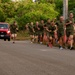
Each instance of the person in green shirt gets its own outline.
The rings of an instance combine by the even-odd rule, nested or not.
[[[41,20],[39,26],[40,30],[40,34],[39,39],[40,44],[42,44],[43,40],[43,36],[44,32],[43,33],[44,29],[44,20]]]
[[[51,24],[51,22],[49,18],[48,19],[46,25],[47,28],[49,28]],[[47,37],[49,37],[49,32],[46,30]]]
[[[73,28],[74,22],[73,13],[71,13],[70,12],[69,17],[66,21],[66,25],[65,23],[66,27],[66,34],[68,39],[66,40],[70,42],[68,43],[70,46],[70,50],[74,49],[73,48],[73,38],[74,30],[74,26]]]
[[[54,21],[51,21],[51,23],[49,27],[47,27],[47,30],[49,34],[48,38],[49,40],[49,42],[47,46],[53,47],[52,46],[54,43],[54,33],[56,29]]]
[[[34,41],[34,35],[35,31],[34,30],[34,25],[32,21],[28,26],[29,30],[30,40],[31,38],[31,43],[35,42]]]
[[[35,41],[36,43],[39,42],[38,36],[40,35],[40,31],[39,22],[37,21],[34,27],[35,35]]]
[[[64,31],[64,25],[65,25],[63,16],[60,16],[59,21],[57,21],[56,25],[57,23],[57,31],[59,44],[59,48],[62,49],[63,49],[63,43]]]
[[[17,36],[18,27],[16,22],[14,21],[15,22],[11,25],[10,26],[10,30],[12,35],[13,43],[15,43],[15,40]]]
[[[48,18],[47,21],[44,26],[44,34],[47,36],[46,43],[48,47],[49,39],[49,35],[48,28],[50,27],[51,23],[50,18]]]
[[[43,27],[43,42],[44,44],[48,44],[48,40],[47,33],[47,28],[46,23]]]

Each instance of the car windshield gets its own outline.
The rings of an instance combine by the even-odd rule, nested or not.
[[[0,29],[8,29],[8,24],[0,24]]]

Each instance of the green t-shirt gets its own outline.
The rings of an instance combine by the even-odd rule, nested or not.
[[[66,25],[66,30],[71,31],[69,30],[74,30],[73,26],[74,22],[74,18],[72,18],[72,20],[71,19],[67,19],[66,22],[67,23],[69,23],[71,21],[73,22],[70,24]]]
[[[29,25],[28,28],[29,28],[29,32],[33,32],[34,26],[35,25],[31,26],[33,25]]]
[[[46,27],[50,28],[49,27],[52,25],[50,23],[46,23]]]
[[[44,30],[44,24],[42,24],[40,23],[39,27],[40,29],[41,34]]]
[[[64,20],[63,22],[59,21],[56,23],[58,31],[61,32],[62,31],[63,33],[64,29]]]
[[[49,26],[48,30],[51,30],[51,32],[49,32],[49,34],[54,35],[54,31],[56,30],[56,27],[51,25],[52,26]]]
[[[39,34],[40,32],[40,30],[38,30],[39,26],[37,27],[36,25],[34,26],[35,34]]]
[[[48,28],[52,25],[50,23],[46,23],[46,27]],[[50,33],[48,31],[45,32]]]
[[[12,24],[11,26],[10,24],[10,29],[12,34],[17,32],[17,27],[18,29],[17,25]]]
[[[46,29],[46,25],[44,25],[44,27],[43,32],[46,33],[48,31]]]

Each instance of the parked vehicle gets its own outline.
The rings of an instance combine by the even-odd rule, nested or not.
[[[8,23],[0,22],[0,39],[4,39],[5,42],[8,38],[8,41],[10,41],[10,37],[11,35],[9,25]]]

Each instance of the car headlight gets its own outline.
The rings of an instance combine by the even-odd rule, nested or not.
[[[11,31],[7,31],[8,35],[10,32]]]

